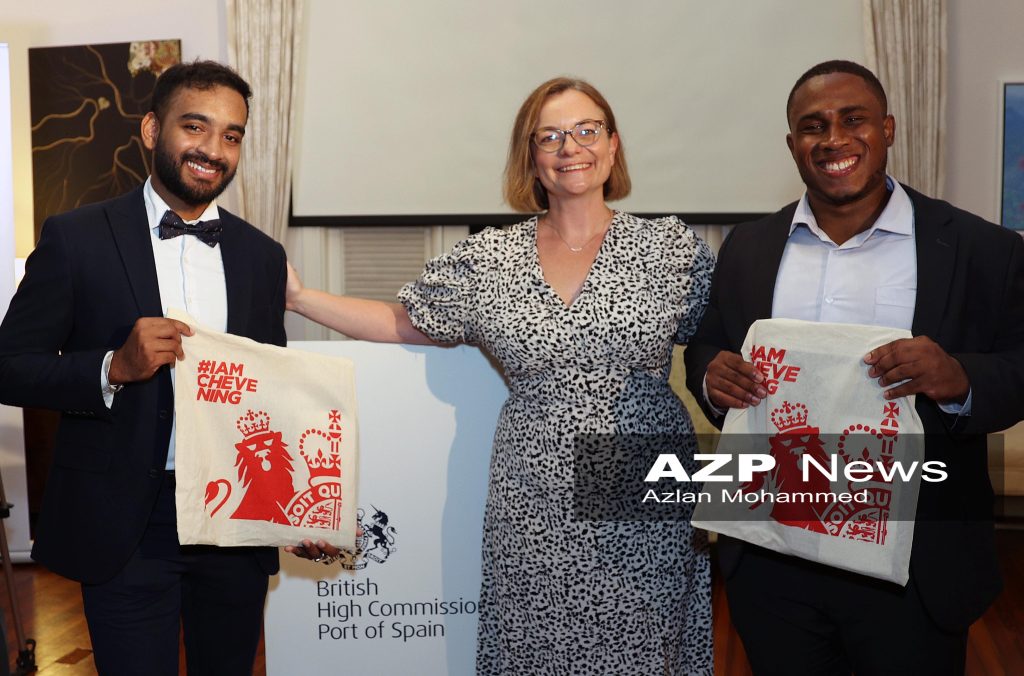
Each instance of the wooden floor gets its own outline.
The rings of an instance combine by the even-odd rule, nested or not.
[[[82,614],[79,586],[35,565],[15,565],[14,578],[26,635],[37,640],[36,659],[40,676],[95,674],[87,629]],[[973,676],[996,676],[1024,674],[1024,530],[999,530],[996,535],[1005,586],[1002,594],[981,620],[972,627],[969,636],[967,675]],[[730,624],[724,591],[716,578],[713,596],[715,655],[715,674],[722,676],[745,676],[751,674],[742,646]],[[7,594],[0,589],[0,602],[8,629],[8,646],[15,646],[15,641]],[[253,674],[265,675],[262,645]]]

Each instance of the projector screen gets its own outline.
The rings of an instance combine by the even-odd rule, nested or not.
[[[582,77],[596,86],[614,107],[633,182],[633,194],[615,206],[636,213],[767,213],[800,196],[802,186],[785,144],[785,102],[793,82],[808,67],[833,57],[864,61],[861,0],[717,0],[640,0],[515,0],[432,0],[428,2],[306,0],[293,193],[295,224],[345,224],[387,222],[450,224],[486,222],[486,217],[511,213],[501,196],[502,173],[513,119],[524,98],[541,82],[559,75]]]

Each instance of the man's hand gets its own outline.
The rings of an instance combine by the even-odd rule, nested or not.
[[[919,336],[911,339],[896,340],[876,348],[864,357],[864,362],[871,365],[867,375],[878,379],[879,384],[884,387],[903,381],[907,381],[896,387],[886,390],[884,395],[887,400],[914,394],[923,394],[939,404],[963,404],[970,390],[970,383],[962,365],[927,336]]]
[[[341,555],[340,549],[329,544],[322,540],[318,541],[314,544],[311,540],[305,539],[298,546],[290,545],[284,547],[285,551],[298,557],[317,562],[332,561]]]
[[[722,350],[709,364],[705,376],[705,381],[710,402],[718,409],[737,408],[745,408],[749,405],[757,406],[768,393],[763,385],[764,379],[763,375],[757,371],[752,363],[744,361],[740,354]]]
[[[113,385],[149,380],[161,366],[184,358],[180,334],[190,336],[194,333],[187,324],[173,319],[149,317],[145,317],[137,320],[126,342],[113,353],[108,374],[108,381]]]

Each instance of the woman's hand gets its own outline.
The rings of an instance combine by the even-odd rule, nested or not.
[[[300,558],[308,559],[317,562],[331,562],[340,556],[340,549],[329,544],[321,540],[314,543],[308,539],[302,541],[300,545],[294,546],[291,545],[283,547],[285,551],[294,555]]]
[[[297,311],[299,297],[304,289],[303,285],[298,275],[293,266],[287,262],[286,303],[286,310]]]

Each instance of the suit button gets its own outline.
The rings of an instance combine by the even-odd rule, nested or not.
[[[158,415],[161,420],[165,420],[168,419],[169,415],[169,411],[165,409],[161,409],[158,414]]]
[[[150,478],[158,478],[164,473],[159,470],[155,469],[150,469],[152,470],[149,470],[148,474]]]

